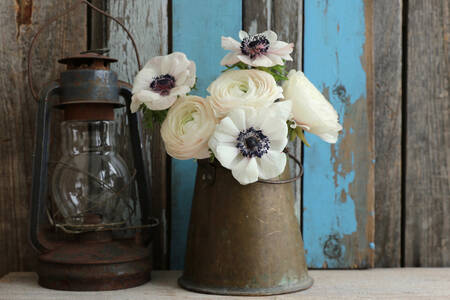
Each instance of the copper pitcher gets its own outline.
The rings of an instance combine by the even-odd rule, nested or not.
[[[280,184],[257,183],[242,185],[234,178],[229,170],[205,160],[199,160],[196,183],[189,228],[184,272],[178,283],[186,289],[204,293],[230,295],[268,295],[288,293],[306,289],[312,285],[313,281],[308,275],[300,229],[294,213],[294,197],[292,183]],[[288,165],[286,171],[277,179],[284,179],[289,175]]]

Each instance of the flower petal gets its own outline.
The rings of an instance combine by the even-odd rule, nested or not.
[[[227,65],[230,66],[234,64],[239,62],[241,60],[238,58],[238,54],[234,52],[230,52],[232,53],[228,53],[221,61],[220,64],[223,66]]]
[[[221,120],[220,124],[218,125],[216,130],[223,133],[226,133],[234,137],[235,138],[237,137],[241,130],[237,127],[233,120],[229,117],[225,117],[225,118]]]
[[[236,164],[232,170],[232,174],[235,179],[239,181],[240,184],[244,185],[252,183],[257,181],[258,179],[258,166],[255,158],[245,158],[240,161],[240,162]]]
[[[284,63],[281,57],[277,55],[273,54],[267,53],[265,56],[269,58],[275,65],[284,65]]]
[[[290,100],[286,100],[282,101],[279,101],[272,104],[268,109],[284,120],[289,120],[291,116],[292,112],[292,101]]]
[[[285,138],[287,139],[288,128],[287,127],[286,121],[277,117],[272,117],[272,116],[264,119],[264,120],[260,126],[261,130],[263,131],[264,135],[268,136],[271,141],[274,140],[282,140]]]
[[[237,58],[244,63],[248,65],[252,66],[253,63],[249,56],[238,54],[237,53]]]
[[[240,31],[239,32],[239,37],[242,41],[244,38],[248,38],[249,36],[250,35],[246,32],[242,30]]]
[[[134,95],[142,102],[151,110],[163,110],[169,108],[177,100],[177,96],[170,96],[172,95],[162,97],[158,95],[160,97],[156,98],[152,98],[152,94],[156,94],[156,93],[149,91],[144,90]]]
[[[272,43],[269,48],[267,53],[274,54],[281,56],[289,54],[293,51],[294,45],[293,43],[288,43],[280,41],[275,41],[277,42]]]
[[[221,41],[221,45],[223,49],[232,51],[237,52],[241,51],[240,50],[240,43],[232,38],[230,37],[223,37],[222,35]]]
[[[261,55],[252,60],[251,65],[251,66],[255,66],[270,67],[275,65],[275,64],[270,58],[265,55]]]
[[[282,152],[286,147],[288,142],[288,138],[284,136],[277,139],[271,139],[270,142],[270,150]]]
[[[144,68],[137,74],[134,80],[132,92],[134,94],[142,90],[151,88],[150,87],[150,83],[152,82],[154,77],[158,75],[153,68]]]
[[[267,153],[257,160],[259,169],[259,177],[263,179],[271,179],[276,177],[280,175],[284,171],[286,164],[286,155],[281,152],[273,151],[269,150]]]
[[[184,85],[182,86],[177,86],[171,89],[170,92],[170,96],[187,95],[185,94],[189,93],[190,89],[188,86]]]
[[[246,111],[243,109],[234,109],[228,114],[228,118],[231,119],[234,124],[239,131],[243,131],[243,130],[247,129],[246,118]]]
[[[132,101],[130,105],[130,109],[132,113],[134,113],[138,111],[140,106],[143,103],[139,101],[138,98],[136,98],[133,94],[132,99]]]
[[[146,90],[141,90],[133,95],[135,98],[141,102],[151,102],[161,98],[162,96],[159,94],[152,91]]]
[[[267,39],[269,42],[270,43],[276,42],[278,37],[276,33],[270,30],[266,31],[261,34],[264,35]]]
[[[216,149],[215,154],[216,157],[222,165],[224,167],[230,169],[231,169],[237,166],[236,162],[235,162],[238,155],[242,157],[242,156],[236,146],[227,145],[221,144],[219,144]]]

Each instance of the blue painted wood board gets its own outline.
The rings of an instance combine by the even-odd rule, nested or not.
[[[375,246],[373,242],[374,228],[374,173],[372,99],[371,22],[371,12],[370,1],[358,0],[332,1],[322,0],[307,0],[304,7],[304,73],[327,97],[339,113],[340,121],[344,128],[337,144],[331,145],[310,134],[305,135],[311,146],[305,148],[304,157],[303,202],[303,234],[308,266],[312,268],[363,268],[372,266]]]
[[[221,48],[221,36],[231,36],[237,39],[239,31],[242,27],[242,0],[172,0],[172,23],[173,51],[180,51],[185,53],[189,59],[195,60],[197,68],[197,90],[192,93],[203,97],[207,95],[206,89],[209,85],[220,73],[225,68],[220,65],[220,61],[227,52]],[[173,159],[171,167],[171,222],[170,265],[171,269],[182,269],[184,265],[184,260],[189,219],[194,188],[197,165],[193,159],[184,161]]]

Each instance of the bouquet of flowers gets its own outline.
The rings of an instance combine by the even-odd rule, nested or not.
[[[136,76],[134,82],[131,108],[132,112],[143,110],[144,118],[150,127],[155,122],[161,123],[161,134],[167,153],[176,159],[217,159],[223,167],[230,169],[234,178],[241,184],[250,184],[260,179],[271,179],[281,174],[286,166],[286,155],[284,151],[289,139],[301,138],[307,146],[303,130],[315,134],[328,143],[335,143],[342,127],[338,122],[338,114],[327,100],[301,71],[291,70],[287,73],[284,62],[292,60],[290,54],[293,50],[293,44],[277,40],[277,34],[272,31],[252,35],[240,30],[239,35],[241,43],[230,37],[222,37],[222,47],[230,52],[222,59],[221,64],[227,68],[207,89],[209,95],[206,99],[188,94],[195,87],[196,77],[196,65],[181,52],[151,58]]]

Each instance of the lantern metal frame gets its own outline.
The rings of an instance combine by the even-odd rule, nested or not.
[[[158,220],[150,217],[151,195],[149,176],[145,161],[140,114],[130,112],[132,89],[129,83],[117,80],[117,75],[109,69],[109,64],[118,60],[90,51],[59,60],[59,62],[67,65],[68,70],[61,73],[61,78],[45,87],[37,96],[33,88],[31,63],[32,49],[40,33],[59,18],[69,13],[80,5],[84,4],[118,23],[127,33],[134,47],[139,69],[140,63],[138,51],[134,40],[130,33],[120,21],[84,0],[80,1],[50,20],[39,30],[32,40],[28,55],[28,77],[30,89],[34,98],[38,101],[35,137],[36,141],[33,157],[33,161],[30,214],[30,243],[39,254],[38,274],[40,285],[51,289],[89,291],[121,289],[140,285],[150,280],[151,268],[151,250],[148,246],[151,239],[151,229],[158,224]],[[137,195],[141,212],[141,225],[115,228],[121,230],[136,229],[134,240],[112,239],[111,228],[74,234],[70,238],[51,240],[40,226],[47,216],[49,156],[50,150],[50,135],[53,109],[63,109],[67,120],[111,120],[115,117],[112,109],[125,106],[126,110],[137,188]],[[121,102],[119,97],[123,97],[125,103]]]

